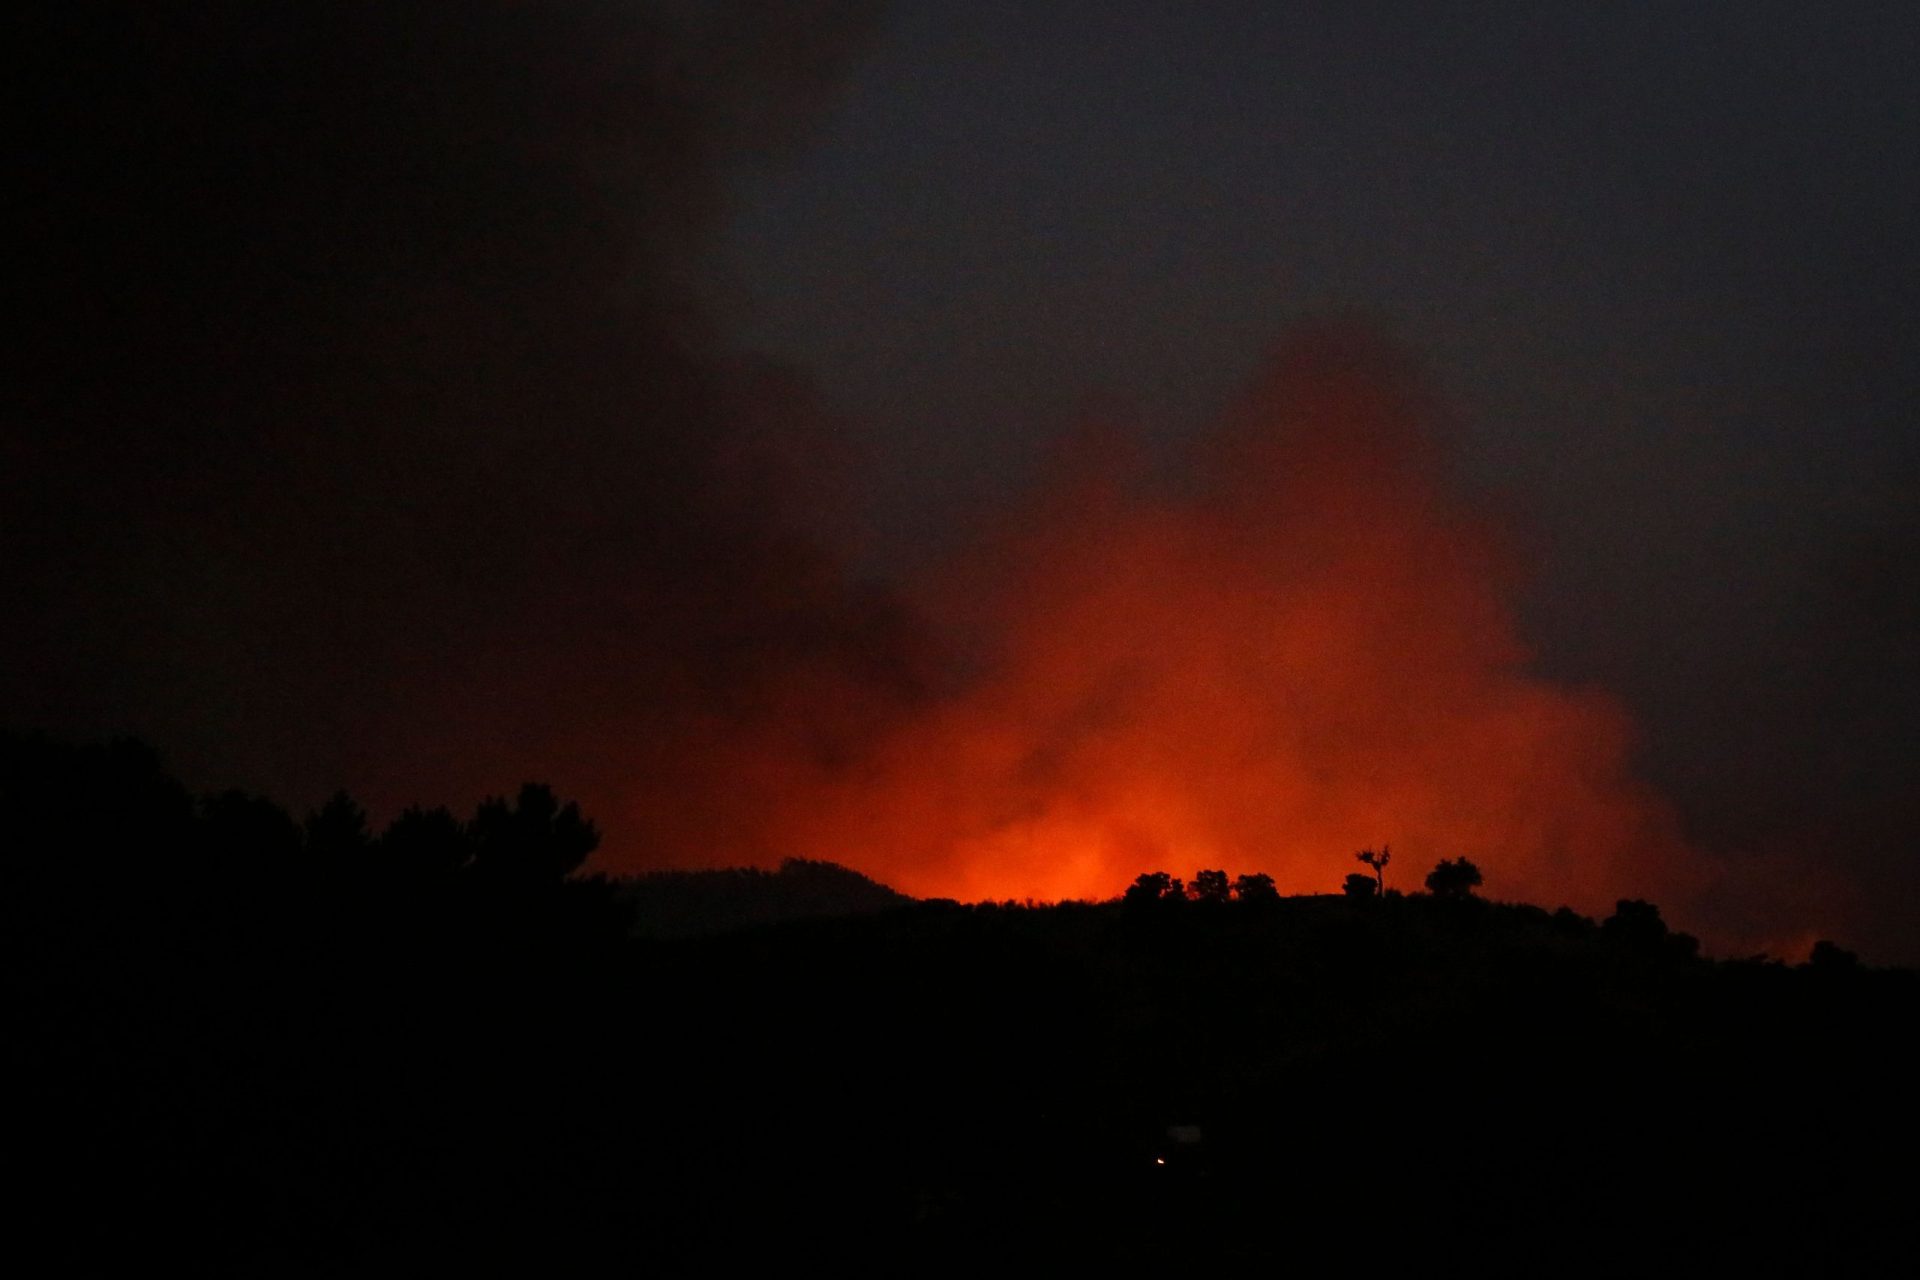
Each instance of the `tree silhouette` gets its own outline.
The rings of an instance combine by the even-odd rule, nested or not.
[[[443,806],[428,811],[411,805],[390,823],[379,839],[382,861],[395,873],[412,880],[429,881],[448,878],[467,867],[473,851],[461,823]]]
[[[362,860],[373,844],[366,813],[344,790],[335,793],[320,809],[308,815],[304,823],[306,846],[309,856],[336,866],[352,865]]]
[[[1184,899],[1184,886],[1181,880],[1164,872],[1157,871],[1140,875],[1123,895],[1123,902],[1130,906],[1137,907],[1172,901],[1178,901]]]
[[[1656,905],[1644,900],[1624,899],[1617,901],[1615,913],[1601,924],[1602,936],[1610,941],[1631,945],[1657,945],[1667,937],[1668,929]]]
[[[1551,925],[1555,932],[1563,936],[1572,937],[1584,937],[1592,933],[1596,927],[1593,921],[1581,915],[1568,906],[1562,905],[1551,916]]]
[[[1474,889],[1483,883],[1483,877],[1477,866],[1466,857],[1453,860],[1443,859],[1426,877],[1425,886],[1435,897],[1456,899],[1470,897]]]
[[[1230,899],[1231,885],[1225,870],[1203,870],[1196,871],[1191,884],[1191,896],[1196,902],[1225,903]]]
[[[466,830],[473,847],[473,872],[489,879],[522,882],[557,882],[580,867],[600,842],[595,824],[584,818],[575,802],[562,806],[550,788],[542,784],[525,783],[511,807],[503,798],[490,798],[481,804]]]
[[[1342,888],[1344,894],[1351,899],[1362,900],[1372,899],[1378,887],[1374,878],[1362,873],[1356,872],[1346,875]]]
[[[295,863],[302,843],[301,829],[288,812],[271,800],[233,789],[204,799],[200,808],[201,828],[206,848],[216,868],[223,874],[244,875],[285,868]]]
[[[1813,944],[1807,964],[1813,971],[1825,973],[1856,971],[1862,967],[1858,955],[1829,940],[1821,939]]]
[[[1383,896],[1385,892],[1384,879],[1384,868],[1390,861],[1389,846],[1384,845],[1377,853],[1371,849],[1359,851],[1356,855],[1357,860],[1374,869],[1377,889]]]
[[[1617,947],[1646,956],[1658,956],[1670,961],[1693,961],[1699,958],[1699,940],[1691,934],[1669,930],[1656,905],[1642,900],[1623,899],[1617,902],[1615,914],[1601,923],[1600,934],[1603,939]]]
[[[1234,897],[1243,902],[1254,902],[1267,903],[1277,901],[1279,896],[1272,877],[1265,873],[1241,874],[1234,883]]]

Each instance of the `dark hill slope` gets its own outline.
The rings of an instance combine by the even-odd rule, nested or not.
[[[698,1144],[715,1152],[714,1187],[753,1167],[772,1180],[750,1199],[796,1206],[800,1221],[890,1222],[933,1253],[1064,1247],[1112,1260],[1283,1257],[1310,1241],[1406,1262],[1448,1257],[1559,1265],[1608,1254],[1755,1262],[1856,1247],[1898,1221],[1911,1174],[1877,1177],[1873,1160],[1910,1171],[1915,1137],[1907,1032],[1920,1001],[1912,973],[1705,962],[1660,936],[1618,937],[1580,919],[1530,908],[1413,897],[1369,904],[1317,898],[1131,913],[1115,906],[1034,909],[928,907],[691,943],[655,955],[665,1000],[662,1068],[681,1091],[728,1100]]]
[[[758,1262],[925,1272],[1219,1271],[1259,1264],[1330,1268],[1870,1273],[1874,1252],[1901,1247],[1914,1190],[1915,975],[1860,967],[1830,950],[1809,966],[1703,960],[1640,907],[1601,924],[1529,907],[1411,897],[1004,907],[925,903],[670,940],[636,937],[616,886],[561,873],[593,833],[543,788],[456,817],[415,813],[374,837],[343,802],[301,824],[266,800],[232,794],[195,800],[139,747],[80,748],[0,736],[7,1103],[19,1246],[88,1274],[166,1258],[202,1274],[537,1273],[731,1273]]]
[[[618,881],[617,897],[633,915],[635,933],[640,937],[675,938],[704,935],[798,919],[869,914],[905,905],[914,900],[857,872],[826,862],[787,858],[776,872],[752,868],[658,872]]]

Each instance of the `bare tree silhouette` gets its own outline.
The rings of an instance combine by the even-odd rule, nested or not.
[[[1384,845],[1377,853],[1370,849],[1359,851],[1356,855],[1357,860],[1374,869],[1377,888],[1381,895],[1385,895],[1384,878],[1384,868],[1390,861],[1390,846]]]

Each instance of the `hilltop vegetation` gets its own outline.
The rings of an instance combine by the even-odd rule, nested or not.
[[[1648,903],[1625,900],[1608,920],[1481,899],[1457,863],[1432,892],[1280,897],[1259,876],[1147,876],[1109,903],[1044,906],[907,901],[855,873],[821,864],[610,882],[585,875],[593,824],[542,786],[481,804],[469,817],[415,810],[376,834],[345,797],[300,821],[256,796],[191,797],[140,747],[78,747],[0,738],[11,1053],[32,1187],[24,1215],[73,1261],[166,1257],[218,1272],[469,1265],[573,1271],[614,1261],[674,1273],[809,1256],[906,1268],[1200,1267],[1327,1260],[1573,1269],[1604,1261],[1653,1269],[1685,1262],[1846,1270],[1835,1252],[1872,1250],[1901,1222],[1908,1182],[1877,1171],[1912,1154],[1915,974],[1873,969],[1829,945],[1806,963],[1706,959]],[[61,1232],[49,1224],[106,1216],[116,1229]]]

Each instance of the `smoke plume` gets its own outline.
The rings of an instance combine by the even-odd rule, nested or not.
[[[299,806],[346,786],[381,813],[550,780],[603,822],[605,870],[831,858],[919,895],[1103,898],[1148,869],[1267,871],[1290,893],[1335,888],[1361,847],[1392,846],[1389,884],[1410,888],[1442,856],[1479,862],[1490,893],[1605,912],[1617,895],[1657,897],[1683,923],[1716,874],[1634,772],[1633,724],[1615,699],[1538,676],[1511,612],[1519,575],[1497,529],[1445,487],[1417,380],[1364,337],[1300,337],[1187,458],[1151,466],[1114,431],[1073,436],[1031,492],[913,581],[867,585],[848,571],[859,506],[837,454],[840,432],[802,376],[731,349],[708,287],[730,166],[774,157],[803,139],[872,26],[858,6],[201,4],[182,17],[146,5],[72,3],[8,19],[22,183],[5,214],[19,310],[36,318],[0,403],[0,581],[12,627],[0,719],[80,735],[130,731],[154,739],[197,784],[255,786]]]
[[[1708,864],[1683,844],[1669,809],[1633,777],[1631,723],[1602,691],[1559,687],[1533,675],[1507,600],[1516,576],[1495,529],[1442,490],[1419,395],[1393,359],[1355,334],[1314,334],[1296,340],[1173,481],[1154,475],[1121,440],[1094,432],[1078,437],[1015,515],[911,590],[921,632],[917,693],[886,705],[831,682],[805,677],[748,725],[711,720],[690,729],[701,769],[642,795],[633,816],[716,863],[790,854],[840,860],[914,893],[972,898],[1108,897],[1141,872],[1211,867],[1271,873],[1285,892],[1330,891],[1350,869],[1356,849],[1392,845],[1392,878],[1410,889],[1439,857],[1472,857],[1496,894],[1605,911],[1615,896],[1651,894],[1681,904],[1710,883]],[[855,740],[835,734],[864,703]]]

